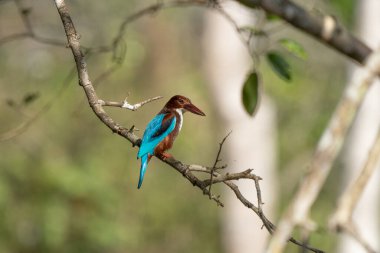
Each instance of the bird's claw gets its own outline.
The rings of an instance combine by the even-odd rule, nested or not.
[[[168,153],[161,153],[160,156],[161,159],[166,160],[174,157],[170,154]]]

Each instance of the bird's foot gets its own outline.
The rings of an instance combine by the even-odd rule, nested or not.
[[[164,160],[171,158],[173,158],[173,156],[171,154],[167,153],[161,153],[160,155],[160,159],[161,158]]]

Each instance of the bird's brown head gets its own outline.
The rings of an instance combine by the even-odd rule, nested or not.
[[[191,112],[198,115],[205,116],[205,114],[197,107],[193,104],[189,98],[179,95],[175,95],[166,103],[165,108],[169,110],[172,109],[182,109],[182,110]]]

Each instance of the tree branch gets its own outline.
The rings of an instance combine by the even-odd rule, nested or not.
[[[365,241],[360,235],[357,230],[353,223],[352,216],[354,209],[358,203],[359,199],[363,192],[370,178],[377,169],[380,158],[380,132],[379,130],[376,139],[369,153],[368,159],[361,170],[360,174],[355,180],[352,185],[348,188],[340,198],[338,202],[338,206],[333,214],[330,219],[329,224],[330,229],[334,231],[345,232],[349,234],[354,238],[369,252],[375,252]]]
[[[139,103],[133,104],[129,104],[129,102],[127,100],[129,96],[129,93],[128,95],[123,102],[116,102],[108,101],[98,100],[98,103],[102,106],[109,106],[122,108],[130,110],[135,111],[141,107],[146,104],[162,98],[164,97],[160,96],[157,96],[146,100]]]
[[[312,36],[327,45],[331,47],[361,64],[364,64],[366,59],[373,51],[361,41],[352,35],[331,16],[319,16],[313,15],[294,2],[287,0],[234,0],[240,3],[251,8],[255,8],[259,7],[267,12],[278,16],[282,19],[286,21],[291,25]]]
[[[23,7],[21,2],[19,1],[21,0],[13,0],[17,8],[19,14],[21,18],[23,24],[26,30],[25,32],[10,35],[1,39],[0,40],[0,46],[13,41],[21,39],[29,38],[37,42],[50,45],[52,46],[65,47],[66,45],[64,42],[57,40],[49,38],[43,37],[35,33],[32,23],[29,17],[32,9]]]
[[[348,85],[343,96],[332,117],[328,126],[320,139],[315,153],[311,162],[310,169],[298,190],[294,198],[279,222],[278,228],[271,240],[267,252],[274,253],[282,252],[288,239],[293,231],[294,226],[299,225],[306,226],[308,219],[309,211],[319,192],[330,170],[333,163],[341,148],[348,129],[351,125],[356,114],[366,94],[372,83],[380,72],[380,49],[370,56],[363,70],[363,73],[359,80]]]

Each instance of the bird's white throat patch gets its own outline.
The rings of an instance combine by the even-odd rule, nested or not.
[[[179,118],[179,131],[181,130],[183,122],[183,114],[184,110],[182,109],[176,109],[177,114],[178,112]]]

